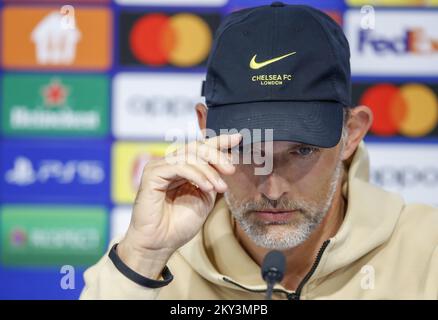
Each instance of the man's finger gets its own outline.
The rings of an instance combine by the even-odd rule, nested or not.
[[[226,150],[238,145],[242,137],[243,136],[239,133],[235,133],[237,134],[225,134],[210,138],[203,141],[206,144],[214,147],[220,150]]]

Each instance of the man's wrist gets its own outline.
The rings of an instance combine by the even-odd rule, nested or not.
[[[165,251],[158,251],[141,249],[137,249],[130,245],[125,241],[122,240],[117,246],[116,250],[117,254],[123,263],[131,269],[144,277],[152,279],[157,280],[161,278],[162,272],[168,261],[172,253]]]
[[[161,269],[160,274],[162,279],[158,280],[158,276],[154,277],[146,276],[135,271],[122,261],[117,252],[117,248],[118,244],[114,244],[110,251],[108,255],[110,259],[113,263],[117,270],[130,280],[139,285],[148,288],[159,288],[167,285],[173,280],[173,276],[170,271],[166,265]]]

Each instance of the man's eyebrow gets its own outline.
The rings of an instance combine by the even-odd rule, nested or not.
[[[304,143],[298,143],[296,144],[291,146],[286,149],[287,152],[296,150],[297,149],[302,147],[306,147],[315,149],[319,149],[321,148],[313,145],[312,145]]]
[[[283,152],[287,152],[292,151],[298,148],[303,147],[308,147],[320,149],[317,147],[309,144],[301,143],[296,143],[289,146],[283,150]],[[240,150],[242,150],[244,148],[248,148],[248,150],[264,150],[264,148],[260,148],[260,146],[255,146],[251,144],[247,145],[240,144],[226,150],[230,151],[237,148]]]
[[[301,147],[311,147],[313,146],[303,143],[295,143],[293,144],[288,146],[282,151],[280,152],[289,152],[297,149]],[[253,150],[254,149],[260,150],[260,146],[257,146],[255,149],[253,146]],[[261,149],[264,150],[264,148]]]
[[[286,151],[289,151],[294,150],[300,147],[305,147],[309,146],[309,145],[302,143],[298,143],[293,145],[292,145],[287,148]]]

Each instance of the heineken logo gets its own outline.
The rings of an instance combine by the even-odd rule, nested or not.
[[[44,105],[49,108],[54,107],[64,106],[66,102],[67,97],[69,93],[69,89],[61,83],[60,79],[53,78],[48,85],[44,86],[42,91],[42,95],[44,100]]]
[[[16,106],[11,110],[10,119],[10,124],[13,129],[45,129],[86,130],[92,130],[97,128],[101,122],[99,116],[95,111],[79,112],[75,112],[68,110],[54,114],[49,111],[43,109],[31,110],[22,106]]]
[[[97,136],[106,134],[108,130],[108,114],[109,110],[108,91],[108,81],[105,76],[95,75],[90,76],[78,75],[6,75],[4,80],[3,95],[3,108],[2,112],[3,130],[6,136],[25,135],[33,134],[42,136],[63,135],[84,135]],[[17,88],[27,88],[25,95]]]

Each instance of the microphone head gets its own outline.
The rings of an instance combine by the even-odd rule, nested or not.
[[[263,261],[262,268],[262,276],[265,281],[271,281],[280,282],[283,278],[286,266],[286,260],[284,255],[282,252],[275,250],[268,252]]]

